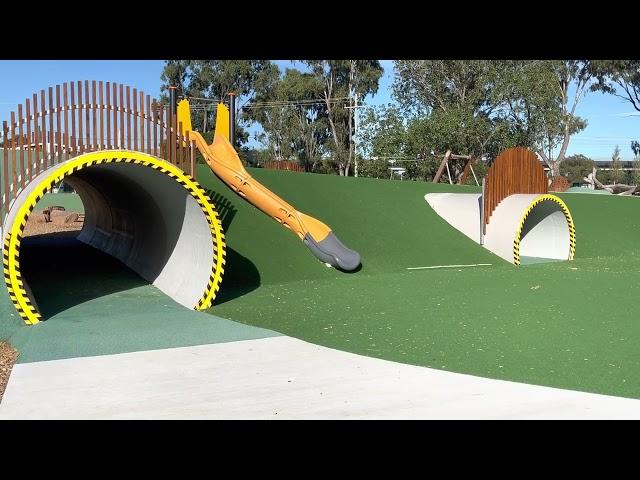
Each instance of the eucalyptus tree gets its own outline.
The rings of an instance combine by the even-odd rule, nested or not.
[[[332,162],[340,175],[349,175],[354,160],[355,150],[353,146],[354,120],[354,114],[352,100],[356,96],[361,99],[377,92],[380,79],[384,71],[382,66],[378,60],[305,60],[301,62],[306,65],[317,80],[322,86],[321,97],[324,101],[325,114],[329,129],[331,141],[327,142],[327,148],[330,153]]]

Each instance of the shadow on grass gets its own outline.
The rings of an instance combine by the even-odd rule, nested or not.
[[[218,305],[242,296],[258,288],[261,283],[261,278],[259,272],[253,263],[247,258],[232,249],[227,248],[225,273],[223,279],[220,289],[214,301],[214,306]]]
[[[346,274],[354,274],[359,272],[362,270],[363,266],[362,261],[356,268],[350,271],[344,270],[340,268],[336,267],[334,268],[339,271]]]
[[[255,266],[250,260],[231,248],[227,244],[226,249],[226,260],[225,271],[221,287],[214,301],[214,305],[218,305],[237,298],[258,288],[261,280],[259,273]],[[229,199],[220,193],[206,188],[206,193],[212,201],[218,214],[223,230],[227,232],[234,218],[237,213],[237,209]]]
[[[111,294],[150,284],[118,260],[111,256],[81,242],[76,237],[79,232],[58,232],[27,237],[23,239],[20,254],[22,277],[30,289],[41,314],[45,320],[72,307]],[[260,276],[254,264],[249,260],[232,249],[227,249],[227,268],[215,303],[219,304],[239,297],[257,288],[260,284]]]
[[[228,230],[237,212],[237,210],[233,204],[229,200],[229,199],[221,194],[210,189],[206,189],[206,193],[212,201],[218,214],[222,227],[224,231]]]

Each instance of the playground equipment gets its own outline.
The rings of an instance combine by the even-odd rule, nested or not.
[[[549,261],[572,260],[575,252],[575,227],[569,210],[561,199],[548,193],[548,183],[544,170],[534,153],[524,148],[517,147],[503,151],[496,159],[491,167],[483,184],[483,194],[432,193],[425,195],[425,200],[443,219],[467,236],[502,258],[516,265]]]
[[[475,157],[467,155],[458,155],[454,154],[449,150],[447,150],[433,179],[433,183],[438,183],[442,176],[445,168],[446,168],[449,182],[451,184],[455,183],[452,178],[450,165],[453,161],[460,160],[464,160],[463,166],[459,172],[456,171],[456,184],[465,184],[469,176],[470,171],[472,173],[476,184],[479,186],[478,180],[472,166],[477,160]]]
[[[229,140],[229,134],[224,127],[229,124],[229,111],[223,103],[217,105],[216,128],[212,144],[208,145],[204,139],[198,132],[191,129],[189,102],[185,98],[178,106],[178,119],[183,137],[189,134],[196,144],[198,149],[211,169],[219,178],[239,195],[296,234],[319,260],[336,268],[347,271],[355,270],[360,264],[360,257],[357,252],[346,247],[331,230],[327,225],[315,218],[300,212],[255,180],[245,169]]]
[[[295,232],[320,260],[343,270],[354,270],[360,263],[359,255],[342,244],[325,224],[298,211],[251,178],[242,166],[229,140],[229,111],[220,105],[214,144],[208,146],[199,134],[191,130],[190,118],[176,112],[175,89],[171,90],[171,105],[166,107],[134,88],[116,83],[79,81],[50,87],[27,100],[3,124],[2,191],[1,212],[3,247],[3,269],[9,296],[18,313],[27,324],[36,324],[42,319],[37,303],[20,269],[20,249],[27,220],[39,200],[63,180],[78,193],[85,207],[84,224],[77,239],[116,258],[179,303],[189,308],[203,310],[211,306],[222,280],[225,262],[224,235],[214,205],[196,180],[195,151],[199,149],[214,172],[237,193]]]
[[[608,185],[603,184],[597,179],[596,175],[597,169],[594,167],[591,173],[582,179],[586,182],[590,189],[603,193],[607,193],[624,196],[636,195],[635,196],[640,195],[640,185],[629,185],[616,183]]]

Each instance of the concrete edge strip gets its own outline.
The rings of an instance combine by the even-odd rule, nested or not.
[[[409,418],[544,418],[549,417],[640,418],[640,400],[613,395],[454,372],[359,355],[285,336],[222,343],[177,347],[96,356],[43,361],[17,365],[10,379],[0,413],[1,419],[50,418],[256,418],[266,416],[273,419],[274,406],[278,407],[282,418],[314,418],[340,416],[376,418],[380,416]],[[140,382],[140,374],[146,381],[158,374],[165,375],[169,370],[148,367],[164,363],[178,372],[199,358],[204,362],[196,362],[193,375],[186,380],[178,375],[160,389],[149,382]],[[337,375],[352,382],[331,382],[331,395],[313,396],[315,387],[325,387]],[[252,402],[259,408],[247,410],[246,395],[263,396],[274,402],[263,408],[269,402]],[[340,366],[340,373],[323,374],[316,366],[321,363]],[[136,362],[141,368],[133,368],[137,376],[123,381],[121,368],[130,368]],[[284,379],[304,378],[306,385],[292,390]],[[397,392],[391,396],[380,395],[380,381],[391,381],[385,392]],[[86,390],[93,399],[88,400],[72,395],[74,389]],[[35,393],[54,401],[23,402]],[[220,364],[226,362],[237,362],[239,358],[246,362],[234,369]],[[256,382],[246,381],[258,368],[262,373]],[[216,368],[236,384],[211,372]],[[109,388],[109,381],[117,382],[116,390]],[[197,392],[187,388],[197,383]],[[43,390],[42,381],[52,382]],[[287,369],[273,368],[284,364]],[[396,385],[409,387],[397,390]],[[303,362],[290,361],[295,357]],[[311,368],[300,370],[311,363]]]
[[[29,298],[21,275],[19,262],[20,246],[27,220],[37,203],[54,185],[73,173],[88,167],[105,163],[130,163],[152,168],[170,177],[183,186],[196,201],[205,215],[211,232],[213,244],[213,258],[211,274],[202,296],[194,307],[195,310],[204,310],[210,307],[220,287],[225,263],[225,243],[221,225],[212,202],[197,181],[177,167],[161,159],[140,152],[124,150],[94,152],[82,155],[50,168],[52,172],[44,178],[22,204],[3,241],[3,272],[10,298],[17,312],[27,325],[37,324],[43,318]]]

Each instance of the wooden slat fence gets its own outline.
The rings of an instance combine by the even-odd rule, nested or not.
[[[195,177],[195,143],[179,134],[175,122],[172,129],[164,120],[169,118],[168,106],[163,105],[142,91],[117,83],[85,80],[57,85],[28,98],[10,114],[10,120],[2,122],[2,153],[0,157],[1,176],[0,181],[0,225],[4,220],[10,205],[20,191],[36,176],[47,168],[86,152],[116,149],[131,149],[165,159]]]
[[[563,192],[567,190],[571,186],[566,178],[562,176],[552,177],[549,187],[549,190],[555,192]]]
[[[514,147],[500,153],[491,166],[486,176],[484,202],[484,222],[483,229],[486,234],[486,227],[495,208],[503,199],[513,194],[543,194],[548,193],[548,180],[543,167],[534,152],[522,147]]]
[[[290,161],[286,161],[270,161],[263,164],[263,168],[270,169],[282,170],[286,170],[300,172],[305,172],[304,167],[299,164],[295,162]]]

